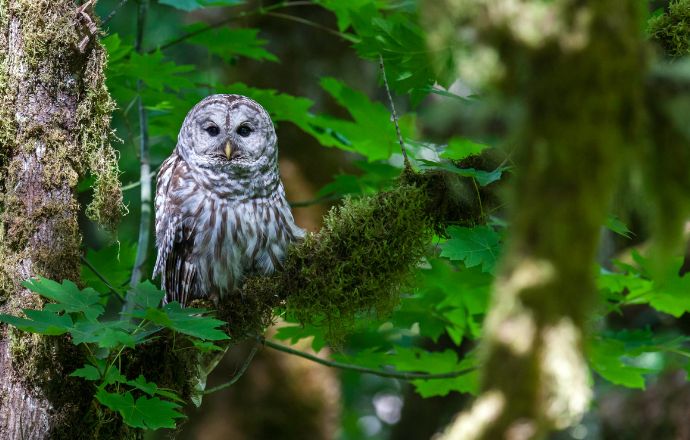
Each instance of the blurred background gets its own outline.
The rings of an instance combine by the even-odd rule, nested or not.
[[[379,65],[348,37],[352,31],[337,8],[372,5],[383,18],[417,20],[424,5],[413,1],[342,1],[318,2],[225,1],[226,6],[204,7],[212,1],[149,2],[144,28],[136,30],[141,7],[137,1],[99,0],[96,11],[105,22],[103,41],[111,56],[108,84],[118,107],[112,120],[128,211],[118,230],[115,246],[112,235],[83,218],[87,257],[103,264],[121,265],[127,280],[126,268],[135,251],[140,219],[140,130],[136,99],[141,95],[149,117],[150,159],[153,170],[172,152],[181,120],[198,98],[218,91],[247,94],[247,90],[274,115],[279,142],[281,175],[298,224],[311,231],[319,230],[324,213],[342,196],[370,194],[392,185],[402,163],[393,137],[387,159],[373,160],[347,148],[325,148],[323,139],[308,131],[295,113],[280,113],[281,106],[296,105],[295,101],[282,101],[264,90],[308,99],[307,112],[336,120],[356,121],[363,137],[372,133],[345,105],[350,94],[335,96],[322,86],[323,78],[332,77],[367,97],[370,103],[390,108]],[[261,347],[248,370],[235,385],[206,397],[201,407],[192,409],[178,439],[230,439],[371,439],[408,440],[432,438],[472,397],[458,390],[474,388],[464,382],[443,392],[424,392],[407,382],[330,368],[298,357]],[[667,341],[690,330],[687,314],[677,318],[644,304],[629,306],[613,314],[605,309],[591,327],[604,331],[629,332],[613,374],[633,374],[631,379],[618,384],[593,373],[596,402],[581,424],[553,435],[552,439],[690,439],[690,388],[686,380],[687,351]],[[416,159],[432,157],[453,138],[462,137],[501,150],[503,164],[511,153],[509,131],[516,110],[498,101],[490,89],[479,89],[451,75],[450,82],[430,84],[442,93],[417,94],[405,88],[403,75],[396,73],[393,96],[408,145]],[[336,354],[347,356],[390,343],[435,353],[453,353],[459,360],[474,348],[482,313],[464,312],[460,335],[444,323],[437,330],[430,318],[415,318],[413,307],[405,305],[395,320],[373,317],[345,341]],[[614,212],[623,227],[604,229],[601,256],[602,267],[612,268],[611,257],[626,259],[630,249],[644,249],[649,229],[644,203],[632,203],[633,183],[620,189]],[[324,335],[317,329],[298,329],[285,316],[268,332],[295,342],[295,348],[312,353]],[[209,379],[209,388],[227,382],[240,368],[252,349],[253,342],[233,346]],[[220,34],[202,41],[177,39],[199,30],[199,26],[223,23],[219,29],[255,29],[257,34],[235,34],[234,52],[230,41],[220,44],[212,38],[227,38]],[[431,302],[439,289],[423,276],[405,292]],[[644,352],[625,351],[642,339],[650,343],[651,333],[670,336]],[[497,202],[491,216],[493,228],[502,235],[503,207]],[[141,53],[149,57],[135,66],[131,61],[138,31],[142,38]],[[463,282],[440,270],[449,290]],[[667,2],[649,2],[650,15],[668,6]],[[154,250],[150,242],[145,274],[151,274]],[[483,279],[482,295],[487,296],[491,279]],[[83,205],[89,201],[88,181],[83,187]],[[500,196],[503,179],[490,190]],[[332,350],[323,347],[318,356],[328,357]],[[151,433],[149,438],[165,438],[169,433]],[[318,134],[324,136],[323,124],[316,124]],[[160,75],[160,84],[148,79]]]

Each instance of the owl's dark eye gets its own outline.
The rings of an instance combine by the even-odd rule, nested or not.
[[[214,137],[218,135],[220,131],[218,127],[214,125],[208,126],[210,127],[205,128],[205,130],[210,136]]]
[[[236,131],[239,135],[243,137],[247,137],[251,134],[253,130],[252,129],[249,125],[243,124],[238,127]]]

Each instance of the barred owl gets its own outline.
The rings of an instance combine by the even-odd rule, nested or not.
[[[237,291],[244,276],[249,273],[269,274],[280,266],[290,243],[302,237],[305,232],[295,225],[278,172],[276,136],[272,122],[267,112],[255,101],[240,95],[212,95],[199,102],[187,115],[178,136],[177,145],[170,157],[165,160],[158,174],[155,203],[157,257],[153,276],[160,274],[162,287],[166,293],[165,302],[177,301],[184,305],[196,298],[209,298],[217,302],[222,297]]]

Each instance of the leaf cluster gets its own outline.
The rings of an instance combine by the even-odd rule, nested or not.
[[[171,303],[159,308],[164,293],[148,282],[141,283],[130,292],[134,307],[129,315],[122,315],[117,319],[106,319],[102,295],[90,287],[79,289],[73,282],[66,280],[61,283],[41,278],[25,281],[23,286],[49,300],[41,310],[23,309],[24,317],[0,314],[0,321],[13,326],[20,330],[47,336],[69,335],[71,343],[84,349],[86,360],[85,365],[70,374],[94,382],[96,400],[111,411],[118,413],[126,424],[132,427],[149,429],[174,428],[177,419],[184,416],[179,412],[183,401],[175,391],[159,387],[156,383],[148,382],[142,373],[132,380],[122,373],[123,353],[151,343],[166,329],[180,335],[179,349],[185,349],[184,337],[189,339],[195,349],[204,352],[220,349],[212,343],[225,340],[229,337],[219,328],[225,323],[209,316],[207,310],[191,308],[182,309],[178,303]]]

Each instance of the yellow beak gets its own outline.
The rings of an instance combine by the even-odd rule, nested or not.
[[[232,152],[232,147],[230,141],[227,141],[225,145],[225,149],[224,151],[227,159],[230,160]]]

